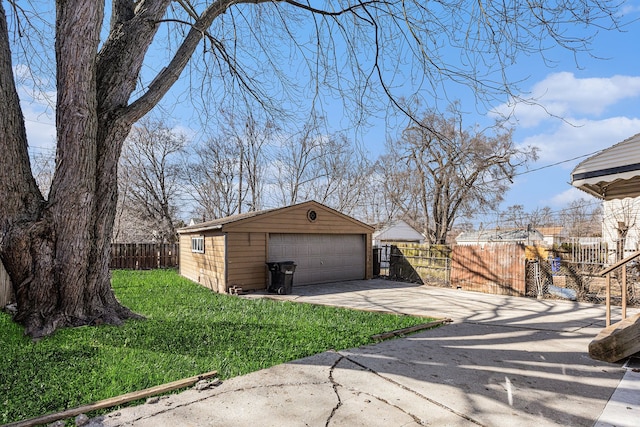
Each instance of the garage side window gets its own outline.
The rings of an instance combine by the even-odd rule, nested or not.
[[[191,246],[192,252],[197,253],[204,253],[204,236],[197,236],[191,238]]]

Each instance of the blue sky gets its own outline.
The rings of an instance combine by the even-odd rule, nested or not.
[[[569,183],[571,170],[585,155],[599,151],[640,132],[640,21],[635,21],[625,27],[622,32],[601,32],[593,41],[592,54],[603,59],[580,55],[576,58],[572,53],[556,49],[549,52],[550,62],[546,63],[536,56],[522,56],[510,71],[513,79],[525,79],[520,84],[522,98],[535,98],[539,105],[517,105],[514,110],[508,103],[508,99],[499,100],[491,107],[498,112],[513,111],[514,138],[517,144],[538,146],[540,159],[528,166],[531,172],[518,175],[505,197],[502,209],[515,204],[523,205],[526,211],[547,206],[556,212],[562,210],[570,201],[580,198],[597,201],[591,197],[572,188]],[[51,109],[45,109],[45,97],[32,95],[28,82],[21,86],[21,94],[31,149],[35,151],[52,151],[55,134]],[[377,125],[354,133],[374,156],[383,151],[385,139],[400,130],[402,123],[390,128],[385,127],[384,120],[377,119]],[[489,124],[492,120],[491,114],[476,112],[475,100],[460,90],[459,97],[463,108],[470,113],[466,119],[468,126],[474,123]],[[627,3],[623,8],[626,22],[640,19],[640,3],[636,0]],[[177,114],[173,117],[176,126],[198,133],[193,127],[193,117]],[[479,217],[475,222],[483,221],[486,225],[496,213],[487,213],[486,218]],[[341,106],[335,105],[333,116],[339,116]],[[176,108],[171,111],[187,111],[189,108]]]
[[[594,199],[571,187],[569,183],[571,170],[585,157],[571,160],[606,148],[640,132],[640,48],[637,42],[640,38],[640,23],[636,22],[627,28],[625,33],[604,33],[596,40],[593,53],[607,59],[585,59],[577,66],[570,54],[553,69],[532,65],[532,76],[529,80],[528,91],[546,110],[539,106],[520,105],[515,108],[513,124],[517,143],[538,146],[540,159],[529,168],[540,170],[518,176],[503,205],[523,204],[526,209],[548,206],[555,210],[561,209],[569,202],[578,198]],[[637,8],[632,13],[636,20],[640,15]],[[497,111],[508,107],[503,104],[496,107]],[[560,162],[564,163],[540,169]]]
[[[507,102],[495,106],[495,111],[513,111],[514,140],[521,146],[533,145],[539,148],[539,160],[529,165],[530,172],[522,173],[516,177],[502,204],[501,209],[518,204],[524,206],[526,212],[547,206],[555,212],[561,212],[572,200],[584,199],[597,204],[598,200],[570,186],[570,174],[574,167],[588,155],[609,147],[640,132],[640,22],[635,21],[621,32],[603,32],[594,40],[592,54],[598,58],[581,56],[578,63],[570,53],[559,54],[551,68],[533,57],[518,64],[520,68],[529,70],[530,76],[525,84],[521,85],[524,90],[523,96],[536,99],[540,105],[517,105],[514,110]],[[638,3],[628,2],[625,11],[630,21],[640,19],[640,7]],[[474,224],[484,220],[484,224],[495,223],[495,212],[476,217]]]

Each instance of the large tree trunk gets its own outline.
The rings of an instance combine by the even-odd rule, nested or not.
[[[96,83],[96,58],[103,11],[100,2],[68,1],[58,5],[56,34],[57,82],[58,94],[56,115],[57,141],[56,171],[48,201],[44,201],[31,174],[28,157],[25,128],[13,80],[4,10],[0,9],[0,58],[1,100],[6,109],[2,117],[2,148],[13,161],[1,169],[3,207],[0,217],[2,221],[2,238],[0,256],[12,280],[18,309],[15,320],[24,325],[26,334],[37,337],[49,334],[59,327],[103,323],[117,324],[136,315],[119,303],[111,290],[109,271],[109,246],[117,197],[116,172],[112,158],[117,154],[99,148],[106,146],[121,146],[130,126],[120,125],[115,121],[99,123]]]
[[[3,236],[0,255],[13,283],[18,309],[15,320],[24,325],[26,334],[35,337],[49,334],[59,327],[100,323],[121,324],[123,320],[137,316],[117,301],[111,289],[109,271],[109,246],[117,197],[116,172],[112,158],[114,154],[99,148],[108,145],[121,146],[130,126],[117,125],[117,121],[98,123],[98,103],[96,95],[96,58],[103,11],[100,2],[68,1],[58,3],[56,37],[57,79],[58,94],[56,116],[57,140],[56,171],[47,204],[43,199],[31,175],[24,126],[16,93],[2,92],[2,105],[7,107],[8,113],[2,123],[2,147],[15,151],[12,157],[20,160],[3,169],[3,200],[7,200],[2,212]],[[9,63],[1,63],[2,89],[13,88],[7,31],[0,27],[2,58]],[[4,11],[0,10],[0,22],[5,23]]]
[[[56,168],[48,200],[43,198],[32,175],[28,155],[25,125],[14,80],[5,11],[0,1],[0,103],[3,107],[0,124],[0,173],[0,257],[12,281],[18,308],[15,320],[25,326],[25,333],[33,337],[48,335],[61,327],[105,323],[118,325],[128,318],[139,317],[117,301],[111,288],[109,271],[110,247],[117,202],[117,166],[123,144],[133,124],[152,109],[178,78],[202,37],[202,31],[233,1],[213,2],[196,22],[168,66],[161,71],[145,93],[134,102],[130,103],[145,55],[170,0],[147,1],[142,8],[135,2],[128,0],[114,2],[109,36],[98,50],[105,3],[82,0],[57,1],[56,30],[57,99],[56,112],[57,143]]]

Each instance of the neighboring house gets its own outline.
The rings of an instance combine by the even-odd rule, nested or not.
[[[423,235],[408,224],[402,220],[398,220],[391,223],[379,230],[373,233],[373,246],[381,246],[387,243],[396,242],[419,243],[424,243],[425,239]]]
[[[180,237],[180,274],[217,292],[228,292],[230,287],[237,286],[245,290],[261,290],[267,288],[269,275],[266,262],[294,261],[296,265],[293,281],[293,286],[347,280],[372,278],[372,239],[373,227],[314,201],[310,201],[287,207],[246,213],[189,226],[178,230]]]
[[[487,243],[519,243],[528,245],[533,244],[538,244],[544,242],[544,236],[538,230],[532,229],[490,229],[487,230],[464,232],[456,237],[456,243],[459,245],[483,245]]]
[[[639,133],[588,158],[576,166],[571,175],[572,185],[587,193],[604,201],[602,232],[603,240],[613,252],[617,249],[618,243],[624,239],[624,246],[625,252],[633,251],[638,249],[640,234],[640,137]]]
[[[563,226],[557,226],[555,227],[540,227],[535,229],[543,235],[543,240],[545,244],[551,247],[554,246],[558,246],[562,244],[568,236],[567,237]]]

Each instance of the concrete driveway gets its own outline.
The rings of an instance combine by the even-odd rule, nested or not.
[[[453,319],[451,324],[398,339],[338,352],[330,351],[225,381],[219,386],[201,391],[190,390],[149,403],[124,409],[89,421],[91,426],[471,426],[640,426],[640,373],[624,369],[621,365],[594,361],[587,354],[588,343],[604,325],[605,311],[603,306],[553,300],[538,300],[485,294],[374,279],[294,288],[292,295],[250,294],[249,298],[270,298]],[[614,311],[613,320],[619,319],[619,313]]]

